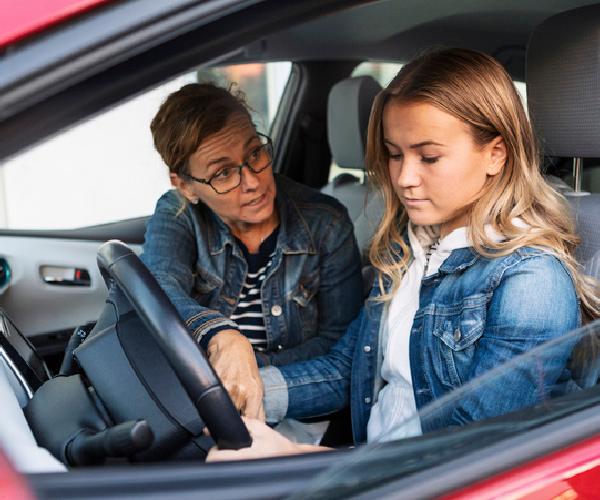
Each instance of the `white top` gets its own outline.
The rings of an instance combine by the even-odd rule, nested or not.
[[[381,335],[381,346],[383,357],[381,376],[388,383],[379,392],[377,401],[372,408],[368,424],[367,433],[369,442],[394,440],[422,434],[415,403],[413,389],[409,356],[409,344],[410,334],[415,314],[419,307],[419,295],[422,278],[437,272],[441,265],[453,250],[470,246],[466,227],[457,228],[437,243],[439,232],[439,226],[414,226],[409,222],[408,229],[408,236],[414,259],[410,265],[390,303]]]

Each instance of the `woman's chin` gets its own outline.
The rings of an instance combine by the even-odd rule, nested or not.
[[[417,212],[412,214],[411,211],[407,211],[410,222],[414,225],[425,226],[440,224],[440,218],[430,215],[422,213]]]
[[[266,205],[258,210],[253,209],[253,207],[249,207],[245,208],[241,211],[240,217],[240,221],[249,224],[260,224],[268,222],[273,216],[275,210],[274,199],[270,205]]]

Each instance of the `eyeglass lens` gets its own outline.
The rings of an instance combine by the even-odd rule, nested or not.
[[[266,169],[271,163],[272,155],[270,143],[266,143],[253,150],[243,165],[225,167],[218,172],[210,179],[209,183],[219,194],[223,194],[236,188],[241,182],[241,169],[245,166],[257,174]]]

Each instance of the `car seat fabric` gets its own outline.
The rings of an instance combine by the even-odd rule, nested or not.
[[[550,17],[538,26],[531,37],[528,49],[526,73],[529,113],[546,155],[565,157],[600,158],[600,92],[598,76],[600,69],[600,5],[590,5]],[[565,193],[572,206],[577,228],[582,240],[577,256],[587,273],[600,279],[600,194]]]
[[[48,472],[60,472],[66,470],[65,466],[51,455],[46,449],[39,447],[21,409],[21,405],[16,395],[9,379],[9,374],[0,360],[0,407],[2,411],[2,425],[0,425],[0,448],[8,455],[18,471],[31,473]]]
[[[566,198],[572,205],[578,231],[582,241],[576,252],[576,256],[580,262],[584,267],[585,273],[600,279],[600,195],[595,194],[585,195],[577,195],[577,193],[565,193]]]
[[[339,167],[364,169],[365,165],[364,160],[367,128],[372,105],[375,97],[383,88],[370,76],[360,76],[343,80],[334,85],[329,93],[327,115],[327,127],[328,139],[332,154]]]
[[[597,27],[600,20],[600,5],[591,5],[550,17],[536,28],[530,40],[527,55],[527,66],[526,71],[528,104],[533,123],[542,141],[546,154],[565,157],[584,157],[591,158],[600,156],[600,94],[598,90],[598,75],[600,71],[600,31]]]
[[[366,202],[364,207],[354,221],[354,231],[359,247],[360,252],[363,257],[363,263],[367,263],[367,258],[366,254],[374,233],[378,226],[383,214],[384,206],[383,197],[380,192],[371,189],[368,193]]]
[[[375,97],[383,89],[371,76],[360,76],[343,80],[334,85],[329,93],[327,116],[328,139],[333,158],[336,164],[344,168],[351,168],[360,171],[365,169],[365,160],[367,128],[372,105]],[[323,188],[322,192],[333,196],[345,205],[355,226],[355,232],[361,251],[366,247],[381,216],[380,203],[375,202],[369,212],[375,224],[365,221],[365,210],[372,203],[367,181],[361,182],[359,178],[343,172]]]

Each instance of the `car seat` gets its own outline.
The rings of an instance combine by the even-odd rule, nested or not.
[[[591,5],[555,15],[545,21],[536,28],[530,40],[527,53],[526,73],[529,112],[534,126],[546,156],[570,157],[576,159],[600,157],[600,84],[598,78],[600,71],[600,5]],[[563,192],[572,207],[577,229],[582,241],[576,255],[585,270],[590,275],[600,279],[600,193],[581,193],[576,185],[574,190]],[[576,177],[581,175],[581,161],[576,161]]]
[[[367,130],[372,105],[375,97],[383,88],[370,76],[359,76],[343,80],[334,85],[329,93],[327,115],[327,127],[328,139],[333,159],[338,166],[364,173]],[[347,172],[339,175],[322,188],[322,192],[337,198],[348,210],[355,229],[355,235],[362,254],[365,250],[381,217],[383,206],[380,195],[369,190],[368,180],[365,175],[363,180]]]
[[[584,158],[598,158],[600,154],[600,82],[597,76],[600,72],[600,5],[591,5],[555,15],[547,19],[536,28],[530,40],[527,53],[526,72],[529,111],[532,123],[547,156],[574,158],[574,178],[580,178]],[[592,194],[581,191],[576,181],[574,189],[562,191],[571,205],[578,232],[582,240],[576,255],[585,272],[596,278],[600,278],[600,193]],[[600,373],[600,359],[597,352],[598,340],[594,335],[587,335],[575,347],[573,359],[581,358],[587,361],[569,365],[574,382],[580,387],[588,387],[597,383]]]

